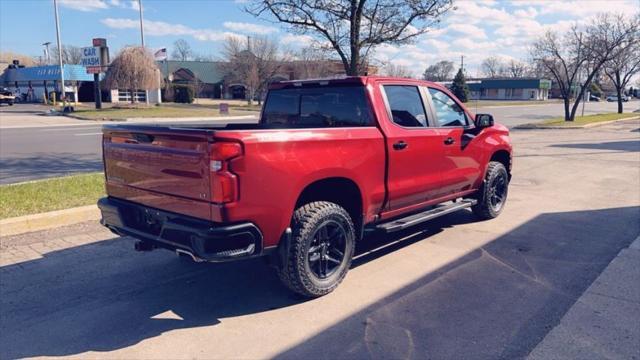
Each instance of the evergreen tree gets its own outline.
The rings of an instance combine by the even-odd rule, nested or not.
[[[469,98],[469,89],[466,83],[465,77],[463,73],[462,68],[460,68],[457,73],[453,81],[451,89],[452,93],[462,102],[466,103]]]

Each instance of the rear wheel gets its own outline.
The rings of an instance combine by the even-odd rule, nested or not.
[[[321,201],[306,204],[295,211],[292,223],[292,236],[286,261],[278,270],[279,277],[288,288],[295,292],[307,297],[318,297],[326,294],[334,290],[344,278],[350,267],[355,245],[355,229],[349,214],[341,207],[334,203]]]
[[[489,163],[482,188],[478,192],[477,197],[478,203],[472,209],[475,215],[484,220],[497,217],[502,211],[506,202],[508,191],[508,187],[509,179],[507,171],[504,165],[498,162],[493,161]]]

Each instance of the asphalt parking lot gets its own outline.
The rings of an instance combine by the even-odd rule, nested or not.
[[[526,357],[560,322],[562,318],[619,252],[640,234],[640,121],[628,121],[591,129],[514,131],[515,159],[508,203],[500,218],[478,223],[469,212],[456,213],[393,237],[371,236],[359,246],[358,255],[345,281],[334,293],[317,300],[305,301],[287,292],[270,269],[260,260],[221,264],[184,263],[168,252],[135,253],[132,239],[117,237],[93,223],[2,239],[0,251],[0,359],[46,356],[72,356],[96,358],[329,358],[489,359]],[[609,358],[640,357],[638,348],[640,303],[628,303],[626,318],[631,330],[626,339],[600,346]]]
[[[61,116],[42,116],[48,107],[32,104],[18,104],[11,107],[7,106],[0,107],[0,184],[5,184],[77,173],[102,170],[101,141],[102,124],[91,121],[77,120]],[[539,122],[552,117],[560,116],[563,112],[561,103],[553,102],[542,104],[534,102],[530,105],[476,107],[476,102],[470,101],[467,105],[471,111],[479,113],[492,113],[497,121],[510,127],[526,123]],[[588,103],[585,107],[585,114],[590,114],[616,111],[617,103],[603,101]],[[625,104],[625,111],[632,111],[640,108],[640,100],[633,100]]]

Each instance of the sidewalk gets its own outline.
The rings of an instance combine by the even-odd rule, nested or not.
[[[621,251],[563,317],[558,325],[552,329],[530,354],[528,359],[640,359],[640,235],[629,247]]]

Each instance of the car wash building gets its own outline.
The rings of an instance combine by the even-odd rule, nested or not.
[[[26,67],[10,66],[6,69],[0,78],[1,87],[5,87],[21,98],[17,101],[28,102],[44,102],[45,98],[51,100],[52,93],[56,93],[56,99],[60,99],[62,89],[60,85],[60,68],[56,65],[49,65],[47,66]],[[65,95],[68,101],[79,102],[85,101],[89,102],[94,100],[93,85],[93,75],[87,73],[85,67],[78,65],[64,64]]]

